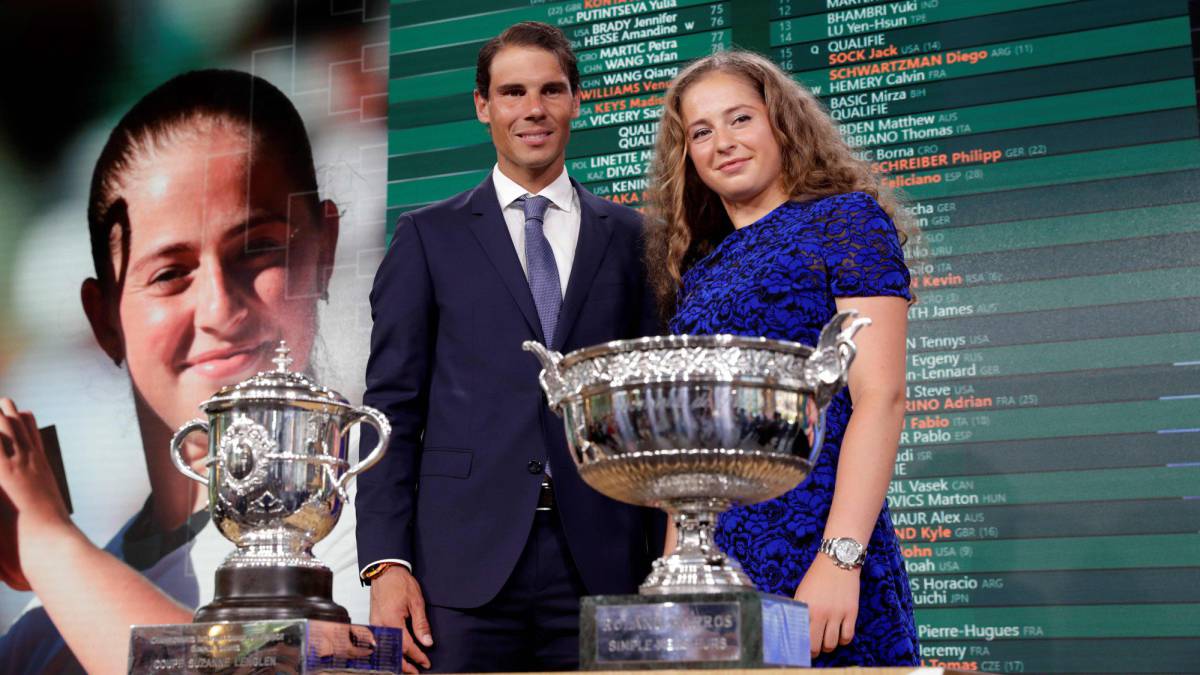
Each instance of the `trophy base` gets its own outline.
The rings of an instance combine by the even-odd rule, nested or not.
[[[168,672],[185,672],[196,675],[224,673],[266,674],[285,673],[309,674],[322,673],[373,674],[402,672],[401,631],[396,628],[303,620],[132,626],[128,672],[132,675],[147,675]]]
[[[783,597],[750,590],[715,593],[682,593],[655,595],[588,596],[582,599],[580,630],[580,670],[600,670],[810,667],[808,611],[805,604]]]
[[[214,600],[196,611],[194,621],[198,623],[228,621],[242,621],[308,619],[346,624],[350,623],[349,612],[332,600],[332,572],[324,568],[276,567],[218,568],[216,574]]]

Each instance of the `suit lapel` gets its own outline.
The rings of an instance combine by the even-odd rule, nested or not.
[[[471,229],[512,296],[533,333],[539,340],[544,342],[540,321],[530,289],[500,209],[491,174],[473,191],[470,201],[473,217]]]
[[[579,197],[581,212],[580,232],[556,332],[554,344],[551,348],[560,352],[577,319],[607,250],[613,227],[606,213],[597,208],[600,198],[593,196],[572,179],[572,183]]]

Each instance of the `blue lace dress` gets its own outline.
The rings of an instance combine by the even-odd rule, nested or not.
[[[674,334],[734,334],[782,339],[815,345],[821,327],[835,314],[835,296],[894,296],[909,299],[909,276],[893,223],[869,195],[855,192],[802,203],[787,202],[753,224],[728,234],[710,254],[696,263],[683,276],[679,307],[669,326]],[[826,440],[814,471],[801,485],[776,500],[734,509],[721,516],[717,531],[717,544],[737,559],[760,590],[791,597],[816,555],[831,504],[841,442],[852,409],[848,391],[842,390],[828,407]],[[814,659],[814,666],[889,666],[918,664],[918,642],[914,624],[912,599],[898,542],[885,504],[874,527],[861,575],[860,605],[853,642]]]

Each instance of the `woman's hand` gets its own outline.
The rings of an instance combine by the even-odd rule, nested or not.
[[[0,580],[17,590],[29,590],[29,585],[22,570],[22,558],[28,563],[29,556],[38,548],[30,543],[32,537],[53,536],[73,526],[43,448],[36,421],[32,413],[19,410],[11,399],[0,398]]]
[[[187,624],[192,614],[128,565],[91,543],[71,521],[44,452],[33,414],[20,411],[10,399],[0,399],[0,493],[5,494],[15,509],[15,540],[2,542],[4,555],[13,550],[18,557],[20,567],[61,636],[87,672],[126,672],[131,624]],[[103,608],[106,621],[95,621],[97,607]]]
[[[804,576],[795,593],[795,599],[808,604],[810,629],[810,650],[813,657],[823,652],[830,652],[840,645],[847,645],[853,640],[859,603],[861,567],[851,570],[840,569],[828,556],[819,553]]]
[[[0,489],[0,581],[17,591],[27,591],[31,589],[20,567],[19,554],[17,543],[17,512],[15,507],[7,497],[2,489]]]

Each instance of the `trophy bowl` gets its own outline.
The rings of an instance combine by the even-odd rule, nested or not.
[[[331,600],[332,572],[312,554],[312,547],[335,527],[347,498],[346,487],[350,480],[382,458],[391,429],[385,415],[369,407],[353,407],[337,393],[314,384],[305,374],[288,371],[292,362],[285,343],[280,343],[275,360],[277,370],[261,372],[243,382],[223,388],[199,406],[208,418],[191,420],[178,429],[171,441],[171,458],[180,472],[208,488],[210,513],[215,526],[238,547],[218,567],[214,602],[197,610],[195,621],[309,618],[349,623],[349,613]],[[354,467],[347,462],[348,437],[352,426],[364,423],[375,428],[380,442]],[[196,473],[181,456],[186,437],[198,430],[208,434],[207,477]]]
[[[738,563],[721,552],[712,539],[718,515],[733,506],[751,504],[778,497],[805,480],[817,460],[825,429],[825,409],[844,384],[856,350],[852,336],[871,321],[850,311],[836,315],[822,330],[816,348],[786,341],[728,335],[651,337],[610,342],[561,355],[532,340],[523,344],[544,366],[539,378],[551,407],[563,417],[569,448],[583,481],[604,495],[629,504],[662,508],[673,518],[679,538],[674,552],[655,562],[639,593],[646,595],[677,593],[716,593],[754,588]]]

